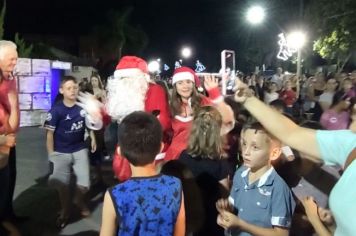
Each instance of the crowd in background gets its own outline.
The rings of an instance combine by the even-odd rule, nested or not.
[[[355,195],[350,182],[354,176],[356,164],[354,160],[356,112],[355,106],[356,86],[356,72],[335,74],[318,73],[300,78],[292,74],[283,74],[282,68],[278,68],[271,78],[258,73],[245,76],[238,74],[234,85],[225,97],[221,95],[219,79],[209,75],[199,78],[193,70],[187,67],[176,68],[170,83],[149,76],[146,62],[136,57],[123,57],[118,64],[114,76],[116,80],[108,80],[106,86],[96,73],[78,83],[75,77],[66,76],[62,79],[58,97],[49,112],[44,126],[47,130],[46,142],[51,167],[48,184],[58,190],[61,206],[56,222],[57,228],[65,228],[71,215],[71,204],[78,205],[82,218],[91,214],[84,196],[92,185],[102,181],[102,160],[113,161],[113,169],[119,184],[113,187],[109,186],[104,198],[103,215],[101,235],[131,235],[138,232],[140,236],[159,232],[166,235],[312,235],[316,232],[321,235],[352,235],[355,221],[351,216],[356,204],[347,205]],[[10,220],[1,215],[2,232],[19,235]],[[68,186],[72,175],[76,176],[75,198],[71,199]],[[128,90],[135,79],[141,82],[132,90]],[[9,115],[1,117],[1,124],[8,123]],[[101,108],[96,114],[101,119],[96,119],[92,106]],[[131,84],[118,92],[115,87]],[[4,137],[14,130],[1,133]],[[0,153],[8,158],[10,147],[7,153]],[[8,185],[8,179],[0,179]],[[122,99],[127,103],[117,104]]]

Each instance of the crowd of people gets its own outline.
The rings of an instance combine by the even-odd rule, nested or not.
[[[109,187],[104,197],[100,235],[309,235],[352,235],[355,230],[356,221],[354,217],[356,190],[352,186],[356,173],[355,151],[356,143],[356,73],[327,74],[319,73],[309,77],[283,74],[282,68],[277,68],[276,74],[269,78],[262,74],[238,75],[235,81],[235,90],[228,96],[221,96],[219,79],[208,75],[201,78],[190,68],[185,66],[175,69],[169,85],[150,76],[146,62],[141,58],[134,56],[125,56],[120,59],[113,74],[104,84],[96,72],[87,80],[79,81],[71,76],[64,76],[61,81],[58,98],[48,113],[45,123],[48,158],[52,166],[47,184],[57,190],[61,206],[56,222],[58,229],[65,228],[71,215],[71,204],[77,204],[83,217],[88,217],[90,213],[85,196],[95,181],[101,181],[101,167],[104,156],[112,155],[113,171],[119,184]],[[11,74],[17,58],[16,45],[8,41],[0,41],[0,106],[0,181],[2,190],[0,194],[0,235],[21,235],[15,227],[16,219],[11,207],[16,170],[15,148],[19,117],[16,83]],[[74,175],[76,184],[74,194],[70,194],[70,180]]]

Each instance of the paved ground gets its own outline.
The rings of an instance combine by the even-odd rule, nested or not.
[[[93,187],[90,193],[90,206],[92,213],[90,217],[81,220],[78,211],[73,205],[73,215],[67,227],[60,232],[55,226],[56,213],[59,208],[59,203],[56,192],[52,189],[48,188],[46,184],[46,177],[49,168],[45,144],[45,130],[35,127],[20,128],[17,140],[17,180],[15,192],[14,206],[16,214],[22,216],[26,216],[29,218],[18,226],[24,236],[54,236],[58,235],[65,236],[93,236],[98,234],[100,228],[102,204],[102,199],[106,186],[110,186],[115,183],[112,177],[110,163],[106,163],[104,168],[105,186],[102,184]]]

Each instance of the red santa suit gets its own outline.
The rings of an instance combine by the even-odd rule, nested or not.
[[[180,115],[175,115],[172,120],[172,125],[173,135],[171,143],[166,153],[165,160],[171,160],[178,159],[181,152],[186,149],[188,144],[193,118],[194,117],[190,115],[185,117]],[[187,67],[182,67],[175,70],[172,81],[173,86],[177,82],[183,80],[191,80],[198,88],[200,85],[200,81],[193,70]],[[201,98],[201,106],[212,105],[216,103],[221,102],[223,99],[218,88],[215,88],[206,92],[208,92],[209,97],[199,95]],[[190,104],[182,104],[182,110],[184,110],[184,106],[190,106]]]
[[[125,56],[120,61],[117,66],[113,77],[108,86],[108,100],[107,109],[110,116],[120,122],[125,116],[134,111],[142,110],[154,114],[160,122],[163,130],[164,144],[164,150],[156,156],[156,160],[162,160],[165,156],[165,152],[169,145],[169,132],[171,129],[171,121],[166,91],[161,86],[150,81],[149,78],[147,64],[143,59],[132,56]],[[120,156],[115,152],[113,163],[113,169],[116,176],[120,181],[124,181],[131,177],[131,172],[128,161],[124,158]],[[128,88],[133,84],[134,88]]]

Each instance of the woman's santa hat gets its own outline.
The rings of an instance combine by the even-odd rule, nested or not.
[[[133,77],[135,78],[143,76],[148,82],[150,79],[148,70],[148,66],[146,62],[146,61],[141,58],[134,56],[123,56],[117,65],[114,74],[114,78],[116,79],[120,79],[126,77],[128,78]]]
[[[202,89],[201,84],[199,77],[196,74],[191,68],[182,66],[184,67],[182,67],[178,68],[174,71],[172,81],[172,85],[173,85],[179,81],[188,80],[189,80],[196,84],[195,85],[200,93],[201,92],[203,91],[203,87]]]

